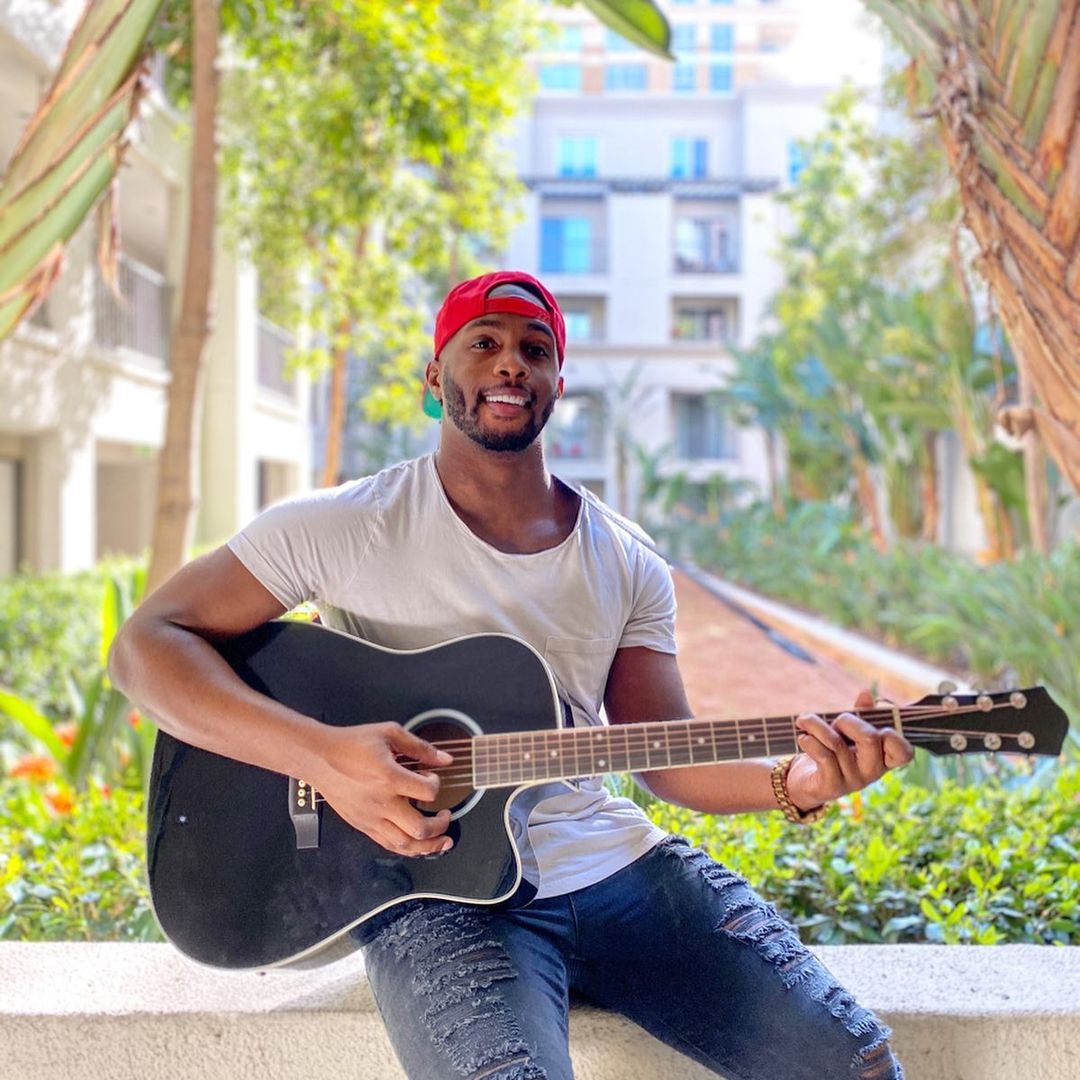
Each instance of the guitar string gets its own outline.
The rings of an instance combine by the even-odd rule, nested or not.
[[[665,732],[669,738],[676,725],[699,726],[709,731],[716,730],[717,737],[736,742],[740,740],[757,741],[760,732],[767,733],[769,740],[775,735],[778,739],[795,729],[797,715],[731,719],[713,719],[697,716],[675,720],[654,720],[632,725],[595,725],[579,728],[549,728],[532,731],[493,731],[480,736],[492,746],[497,741],[507,742],[546,735],[557,735],[559,741],[574,742],[580,737],[594,738],[597,731],[623,731],[630,735]],[[911,721],[921,724],[925,720],[943,716],[955,716],[986,712],[974,705],[945,710],[938,706],[927,705],[922,707],[906,706],[900,710],[902,722]],[[894,711],[884,710],[848,711],[878,727],[888,727],[896,724]],[[475,736],[459,739],[435,740],[430,744],[440,750],[455,746],[472,746],[475,742]],[[820,713],[823,720],[839,719],[841,713]],[[1005,703],[994,708],[1015,707]]]
[[[591,753],[598,735],[609,742],[605,756],[649,755],[648,738],[660,734],[665,736],[661,750],[670,758],[672,753],[689,753],[692,759],[694,744],[717,751],[737,748],[740,752],[734,757],[750,759],[773,756],[769,753],[743,755],[742,743],[758,743],[752,749],[763,749],[757,736],[752,740],[737,729],[742,725],[755,725],[755,731],[766,729],[779,741],[796,733],[795,716],[747,720],[711,720],[700,718],[647,723],[626,728],[619,725],[582,728],[557,728],[524,733],[504,732],[481,736],[489,749],[495,740],[520,740],[557,734],[559,742],[567,744],[562,751],[557,751],[554,760],[564,761],[573,753],[576,765],[580,764],[581,750]],[[437,773],[443,783],[471,782],[474,778],[472,761],[476,738],[434,741],[436,747],[460,746],[462,750],[449,765],[424,767],[413,759],[398,754],[398,763],[411,770]],[[983,713],[1016,707],[1003,701],[986,710],[972,704],[945,711],[939,705],[899,707],[901,718],[921,725],[928,719]],[[944,736],[959,734],[976,738],[995,735],[1003,739],[1016,739],[1018,734],[967,729],[932,729],[921,726],[904,732],[908,740],[915,745],[935,741]],[[513,747],[506,746],[507,760],[499,760],[504,751],[498,746],[488,754],[496,760],[485,763],[493,773],[523,766],[523,759],[513,757]],[[881,727],[896,721],[893,709],[846,710],[873,724],[876,719]],[[735,734],[711,731],[708,737],[690,729],[695,725],[709,729],[724,726],[736,729]],[[623,736],[626,746],[610,746],[609,735],[617,732]],[[692,761],[647,767],[674,767],[693,765]],[[825,720],[839,718],[840,713],[820,714]],[[595,771],[583,770],[582,776],[594,775]],[[537,761],[553,760],[550,755]],[[682,731],[672,729],[682,724]],[[536,776],[522,779],[544,779]],[[503,782],[495,779],[493,786]]]
[[[691,738],[689,731],[684,731],[679,738],[665,740],[662,747],[652,746],[670,759],[668,764],[653,766],[648,762],[649,748],[645,744],[645,731],[630,731],[625,745],[608,745],[605,749],[606,756],[617,758],[645,754],[647,764],[643,767],[675,767],[692,764],[695,745],[709,750],[713,740],[699,736]],[[619,727],[583,729],[553,729],[586,738],[562,739],[568,744],[562,752],[537,758],[535,764],[537,769],[542,762],[553,760],[566,764],[573,753],[575,765],[581,764],[582,750],[587,756],[595,749],[595,732],[619,732]],[[472,780],[473,740],[468,740],[465,752],[448,765],[425,767],[411,759],[403,758],[400,763],[413,770],[439,774],[444,782]],[[914,745],[936,741],[941,737],[958,734],[978,738],[994,734],[1003,739],[1017,739],[1019,734],[996,732],[979,729],[942,729],[921,727],[905,734]],[[528,763],[519,756],[523,748],[518,747],[518,756],[513,755],[513,747],[507,747],[508,754],[503,758],[498,749],[486,756],[492,758],[484,764],[492,774],[513,770],[523,770]],[[741,748],[740,739],[728,737],[717,741],[715,750]],[[986,711],[972,707],[946,712],[938,711],[937,716],[964,714]],[[767,752],[734,755],[751,759],[772,756]],[[690,760],[670,762],[672,754],[690,754]],[[601,759],[597,759],[592,769],[583,769],[580,775],[594,775]],[[789,736],[793,730],[785,727],[784,736]],[[626,771],[621,769],[609,770],[602,766],[599,771]],[[758,741],[753,750],[764,749]],[[593,745],[586,745],[589,737],[594,740]],[[539,777],[522,777],[520,779],[535,779]],[[699,764],[713,764],[712,760]],[[636,745],[631,741],[636,736]]]
[[[753,718],[726,718],[714,719],[699,717],[637,723],[630,725],[594,725],[578,728],[555,728],[524,732],[502,732],[484,733],[481,737],[487,740],[512,740],[533,736],[557,734],[563,739],[571,735],[628,729],[633,733],[641,730],[647,725],[657,725],[653,730],[662,730],[669,725],[703,725],[710,728],[731,729],[742,735],[741,729],[746,728],[747,735],[766,730],[770,735],[777,730],[785,733],[793,726],[801,713],[788,716]],[[975,705],[969,705],[946,711],[937,706],[907,706],[899,709],[902,722],[912,719],[920,722],[929,718],[963,715],[972,712],[990,712]],[[876,708],[871,710],[843,710],[873,724],[877,721],[882,727],[895,724],[895,711],[891,708]],[[457,739],[435,740],[430,744],[437,748],[472,745],[476,737],[470,736]],[[843,712],[816,714],[826,721],[839,719]],[[1016,707],[1007,702],[993,705],[994,710]]]
[[[472,783],[474,779],[473,768],[467,757],[463,756],[449,765],[441,767],[423,768],[416,762],[410,759],[401,759],[398,763],[415,772],[430,772],[439,774],[440,783],[446,785]],[[909,734],[908,739],[915,746],[935,741],[942,735],[963,734],[978,738],[990,734],[996,734],[1005,739],[1019,737],[1012,734],[971,730],[950,729],[928,730]],[[597,774],[590,772],[583,772],[580,777],[571,775],[548,777],[544,776],[522,777],[506,780],[494,779],[484,786],[493,788],[531,781],[556,782],[561,779],[577,779]],[[651,767],[650,768],[665,768],[692,767],[694,762],[680,762]],[[620,772],[650,771],[649,768],[628,767],[601,771]],[[325,802],[325,798],[316,792],[315,803]],[[1024,751],[1013,751],[1003,746],[998,751],[1006,753]],[[719,763],[710,761],[697,763],[702,765]],[[502,763],[508,768],[514,763]],[[754,760],[753,756],[741,760]],[[981,752],[980,748],[975,748],[975,752]],[[492,771],[498,771],[497,765]]]
[[[678,745],[683,739],[687,742],[694,738],[727,746],[784,739],[803,730],[795,726],[796,716],[771,718],[728,720],[711,720],[703,718],[651,722],[629,725],[605,725],[576,728],[556,728],[525,732],[498,732],[480,736],[493,756],[512,751],[513,746],[499,747],[499,742],[520,744],[525,739],[541,740],[556,735],[556,741],[569,744],[569,751],[575,750],[575,744],[607,737],[617,732],[627,740],[635,738],[645,741],[651,738],[662,737],[665,743]],[[902,720],[921,725],[928,719],[987,712],[975,705],[951,710],[929,707],[919,711],[912,710],[902,711]],[[444,750],[455,747],[465,748],[477,745],[475,736],[457,739],[433,741],[431,745]],[[895,723],[894,713],[890,710],[874,716],[865,711],[859,715],[874,726],[885,727]],[[841,714],[823,715],[823,719],[834,719]],[[1002,705],[994,708],[1013,707]]]

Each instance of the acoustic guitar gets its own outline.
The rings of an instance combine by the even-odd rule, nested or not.
[[[417,858],[393,854],[343,821],[303,777],[288,777],[197,748],[162,732],[158,733],[148,799],[148,872],[154,911],[165,935],[183,952],[201,963],[235,970],[323,964],[356,948],[351,932],[374,916],[408,900],[434,897],[485,905],[522,904],[533,896],[510,824],[511,803],[537,785],[583,777],[787,754],[796,750],[794,717],[651,722],[597,727],[571,727],[547,663],[530,645],[507,634],[476,634],[417,651],[393,651],[314,624],[276,620],[216,646],[245,684],[306,715],[336,727],[393,720],[453,754],[453,763],[442,769],[439,800],[425,812],[450,807],[453,848],[445,854]],[[898,727],[914,745],[940,755],[998,751],[1013,754],[1059,754],[1069,721],[1042,687],[1002,693],[928,696],[913,705],[860,710],[872,725]]]

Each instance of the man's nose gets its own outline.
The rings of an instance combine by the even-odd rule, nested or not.
[[[496,365],[496,369],[499,374],[509,378],[522,378],[527,376],[529,370],[528,363],[522,355],[520,347],[516,346],[511,346],[501,350]]]

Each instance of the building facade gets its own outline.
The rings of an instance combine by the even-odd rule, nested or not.
[[[506,265],[535,272],[555,291],[567,316],[569,343],[565,395],[548,429],[547,449],[557,473],[587,485],[623,512],[635,515],[642,455],[662,472],[683,473],[692,488],[718,476],[766,488],[767,474],[762,433],[732,426],[712,398],[732,367],[731,345],[750,345],[781,277],[773,253],[783,221],[776,195],[797,176],[801,158],[798,142],[815,134],[823,124],[825,98],[847,77],[872,90],[881,81],[881,42],[856,24],[857,7],[842,0],[810,5],[792,0],[660,0],[671,25],[675,63],[652,58],[598,23],[583,7],[545,7],[553,27],[534,62],[539,88],[530,112],[520,123],[513,148],[527,191],[524,216],[507,253]],[[837,63],[821,62],[821,34],[831,30]]]
[[[106,285],[96,267],[94,222],[85,223],[68,246],[63,274],[44,304],[0,346],[0,577],[23,567],[35,572],[81,569],[110,553],[142,553],[151,540],[158,454],[162,444],[169,381],[169,341],[178,310],[187,236],[189,155],[180,117],[156,85],[147,96],[119,177],[120,239],[119,298]],[[284,376],[285,335],[259,316],[255,271],[220,248],[216,254],[214,309],[208,352],[201,443],[201,487],[197,539],[206,543],[226,537],[266,504],[311,483],[308,386]],[[6,163],[48,84],[83,5],[81,0],[0,0],[0,159]]]

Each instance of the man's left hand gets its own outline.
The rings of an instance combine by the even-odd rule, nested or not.
[[[803,714],[796,719],[797,740],[800,751],[788,771],[786,785],[789,798],[799,810],[807,811],[876,782],[887,770],[907,764],[913,757],[912,745],[892,728],[876,728],[852,712],[844,712],[831,723],[816,714]],[[870,709],[875,706],[871,692],[862,691],[855,702],[855,709]]]

